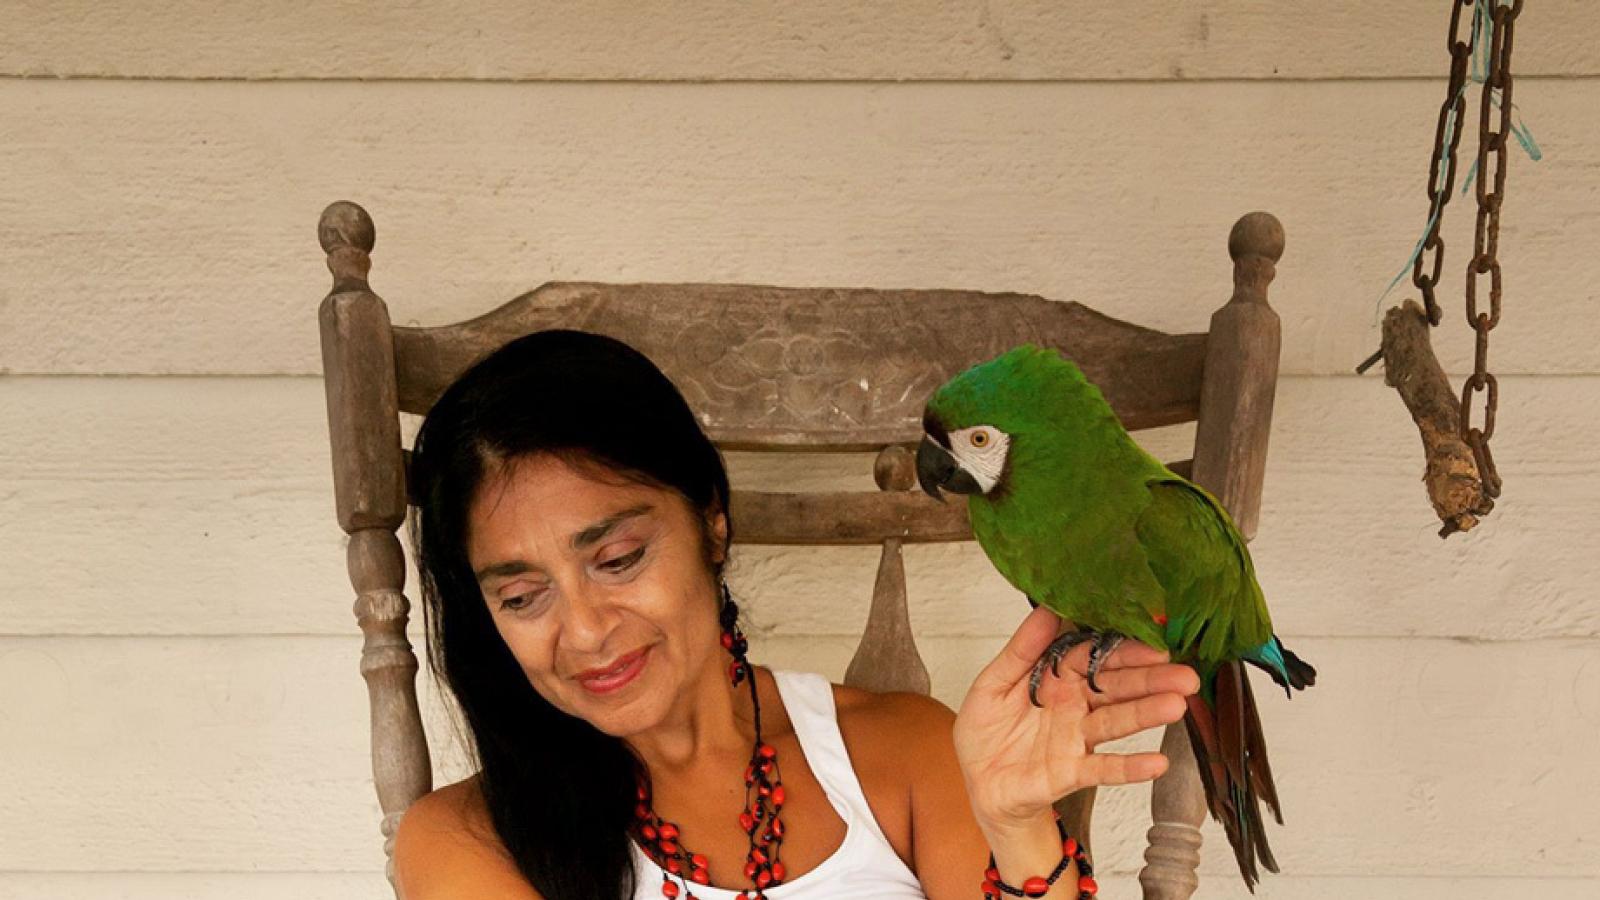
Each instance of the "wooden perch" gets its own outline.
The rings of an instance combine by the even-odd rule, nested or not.
[[[1402,305],[1388,309],[1383,323],[1381,353],[1385,366],[1385,383],[1396,388],[1418,427],[1425,451],[1426,466],[1423,478],[1433,509],[1443,523],[1439,537],[1471,529],[1493,506],[1493,500],[1487,496],[1471,448],[1460,435],[1460,403],[1431,348],[1428,323],[1423,309],[1415,300],[1406,300]]]

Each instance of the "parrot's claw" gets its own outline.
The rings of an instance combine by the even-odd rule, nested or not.
[[[1095,632],[1085,630],[1067,632],[1057,637],[1047,648],[1036,663],[1029,678],[1029,699],[1033,706],[1042,708],[1043,704],[1038,700],[1037,690],[1047,667],[1053,675],[1059,676],[1058,664],[1062,657],[1075,646],[1086,641],[1098,640]]]
[[[1096,676],[1105,661],[1122,641],[1124,636],[1114,632],[1102,632],[1095,635],[1091,648],[1087,672],[1087,681],[1091,690],[1096,693],[1103,693],[1102,689],[1096,684]]]

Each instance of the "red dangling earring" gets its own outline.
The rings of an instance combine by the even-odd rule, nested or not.
[[[721,644],[724,649],[729,651],[734,658],[729,668],[729,673],[732,684],[737,687],[747,675],[752,677],[746,657],[748,643],[737,623],[738,607],[732,598],[725,580],[720,585],[722,601],[719,617],[722,630]]]

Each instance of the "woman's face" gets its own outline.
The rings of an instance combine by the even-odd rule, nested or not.
[[[493,468],[469,506],[467,552],[483,598],[500,633],[537,692],[562,711],[583,718],[604,732],[620,738],[658,724],[706,671],[722,671],[714,578],[707,566],[699,515],[678,492],[624,481],[602,471],[576,470],[557,458],[540,455]],[[710,524],[717,538],[712,559],[721,561],[727,521],[720,511]]]

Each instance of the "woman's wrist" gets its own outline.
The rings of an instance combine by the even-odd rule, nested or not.
[[[1052,810],[1047,810],[1027,821],[986,821],[980,816],[979,824],[993,856],[995,869],[1006,884],[1020,888],[1031,879],[1047,877],[1056,870],[1067,853],[1063,845],[1062,835]],[[1079,895],[1080,874],[1075,863],[1069,861],[1046,893],[1038,895],[1047,898],[1073,898]]]

